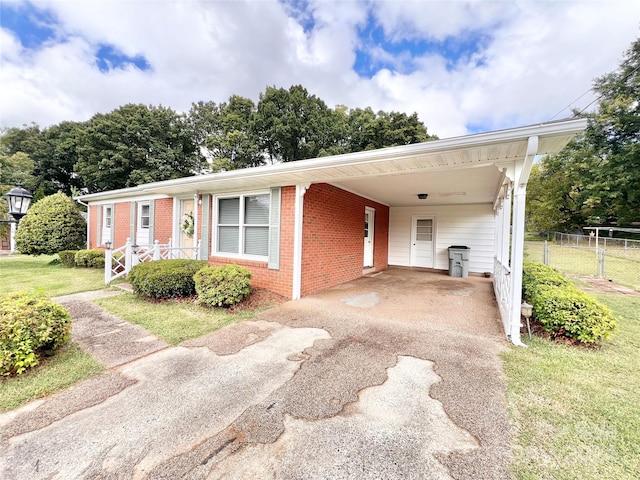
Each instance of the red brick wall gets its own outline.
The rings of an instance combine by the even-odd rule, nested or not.
[[[131,229],[130,228],[130,216],[131,202],[114,203],[114,215],[113,226],[114,248],[118,248],[122,246],[126,243],[126,239],[130,236]]]
[[[211,256],[208,262],[212,265],[231,264],[237,264],[245,267],[253,273],[252,285],[267,289],[288,298],[292,297],[294,225],[295,187],[283,187],[281,201],[280,248],[280,270],[269,270],[266,262]]]
[[[154,215],[154,238],[150,238],[150,242],[157,240],[162,244],[167,244],[173,233],[173,198],[166,198],[164,199],[159,199],[155,200]]]
[[[374,255],[374,266],[377,271],[388,267],[388,239],[389,207],[327,184],[313,184],[306,193],[304,199],[303,243],[302,252],[302,274],[301,295],[305,296],[321,290],[362,276],[364,257],[364,223],[365,207],[375,208]]]
[[[89,207],[89,242],[90,248],[95,248],[100,247],[102,242],[97,242],[98,222],[98,211],[103,207],[95,205]]]

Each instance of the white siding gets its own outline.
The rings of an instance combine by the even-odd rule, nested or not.
[[[433,216],[435,220],[436,231],[435,235],[436,251],[435,268],[448,270],[448,247],[454,245],[465,245],[471,248],[469,264],[469,271],[477,273],[493,272],[494,244],[494,235],[495,221],[491,204],[477,204],[475,205],[436,206],[428,207],[391,207],[389,223],[389,254],[388,261],[390,265],[405,266],[410,266],[411,250],[411,224],[413,215],[420,215]]]

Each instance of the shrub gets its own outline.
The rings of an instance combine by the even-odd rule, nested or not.
[[[74,202],[61,192],[44,198],[33,205],[21,221],[15,237],[17,250],[24,254],[37,255],[46,254],[51,255],[64,250],[80,249],[85,244],[86,232],[86,223]]]
[[[199,301],[204,304],[211,307],[216,306],[229,306],[234,305],[245,299],[251,291],[250,282],[252,276],[251,272],[244,268],[237,265],[225,265],[215,267],[207,266],[198,271],[194,276],[195,286]]]
[[[41,355],[50,355],[69,339],[71,327],[71,318],[68,312],[60,305],[44,297],[24,292],[17,292],[0,297],[0,375],[5,376],[13,374],[20,374],[28,368],[38,365]]]
[[[574,339],[583,343],[595,343],[607,337],[615,327],[615,322],[612,312],[605,306],[577,288],[551,285],[540,285],[530,299],[533,306],[533,312],[536,319],[542,323],[544,330],[555,337],[560,336]]]
[[[93,268],[103,268],[105,263],[105,255],[103,250],[95,249],[89,250],[80,250],[76,252],[75,257],[75,262],[76,266],[80,267]]]
[[[523,266],[523,278],[522,282],[523,288],[523,293],[526,298],[530,298],[533,290],[539,285],[572,286],[571,282],[556,270],[540,263],[532,262],[525,262]]]
[[[541,264],[526,262],[524,266],[523,279],[523,294],[533,306],[533,317],[542,324],[544,330],[554,337],[565,337],[589,344],[604,340],[615,329],[616,323],[612,313],[607,307],[578,289],[557,271]]]
[[[63,266],[70,267],[75,267],[76,263],[75,262],[75,256],[78,250],[65,250],[58,252],[58,256]]]
[[[196,292],[193,278],[195,273],[206,265],[206,261],[175,259],[171,260],[161,260],[143,263],[132,268],[128,275],[129,280],[135,293],[141,296],[157,299],[162,299],[194,296]]]

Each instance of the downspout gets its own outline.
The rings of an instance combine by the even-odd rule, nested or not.
[[[304,196],[311,184],[296,185],[294,212],[294,246],[293,259],[292,300],[298,300],[301,296],[302,257],[303,224],[304,204]]]
[[[513,214],[511,250],[511,304],[509,340],[516,346],[526,346],[521,340],[520,334],[522,291],[522,282],[524,250],[525,205],[526,201],[526,188],[533,162],[538,150],[538,136],[533,136],[528,139],[526,156],[520,165],[516,164],[516,179],[513,190]]]
[[[194,219],[194,224],[193,247],[196,254],[196,259],[200,259],[200,252],[198,248],[198,240],[199,236],[198,234],[199,224],[198,220],[199,208],[199,194],[195,192],[194,197],[194,209],[193,213]]]

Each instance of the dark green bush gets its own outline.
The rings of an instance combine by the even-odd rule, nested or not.
[[[220,266],[207,266],[198,271],[194,276],[195,286],[199,301],[204,304],[211,307],[216,306],[229,306],[237,304],[246,298],[249,294],[251,290],[250,282],[252,275],[250,271],[238,265],[224,265]]]
[[[105,264],[105,254],[104,250],[92,249],[90,256],[90,260],[91,268],[104,268]]]
[[[58,256],[62,265],[63,265],[67,267],[75,267],[76,263],[75,262],[75,256],[77,252],[77,250],[63,250],[65,251],[58,252]]]
[[[588,344],[596,343],[608,337],[615,328],[616,323],[612,312],[604,305],[578,289],[567,279],[555,270],[541,264],[526,262],[524,266],[523,277],[523,293],[525,297],[533,306],[533,317],[542,324],[544,330],[553,337],[564,337]]]
[[[105,263],[105,255],[103,250],[95,249],[89,250],[80,250],[76,252],[75,257],[75,262],[76,266],[80,267],[91,268],[103,268]]]
[[[193,276],[196,272],[207,265],[206,261],[174,259],[153,261],[140,264],[132,268],[128,275],[129,280],[135,293],[144,297],[159,299],[176,298],[194,296],[196,292]]]
[[[60,305],[44,297],[24,292],[19,292],[0,296],[0,375],[5,376],[13,374],[20,374],[28,368],[38,365],[41,355],[50,355],[69,339],[71,327],[71,318],[68,312]]]
[[[64,250],[80,249],[85,245],[86,231],[86,223],[73,200],[62,193],[58,193],[44,198],[33,204],[26,215],[20,222],[20,226],[17,230],[15,239],[18,251],[24,254],[35,255],[47,254],[52,255]]]

